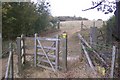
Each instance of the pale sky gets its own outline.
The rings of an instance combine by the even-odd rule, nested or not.
[[[106,20],[110,18],[108,17],[110,17],[115,13],[105,14],[100,11],[98,13],[97,9],[94,9],[86,11],[81,11],[84,9],[85,9],[89,8],[93,6],[92,3],[92,1],[99,1],[97,0],[47,0],[49,1],[51,5],[50,10],[51,10],[51,14],[54,16],[74,16],[74,15],[78,17],[81,16],[79,17],[84,17],[90,19],[90,20],[97,19],[95,20],[100,19]],[[33,1],[38,1],[36,0],[35,0]]]

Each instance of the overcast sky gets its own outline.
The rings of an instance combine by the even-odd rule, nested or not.
[[[84,11],[81,10],[89,8],[93,6],[92,3],[92,1],[99,1],[97,0],[47,0],[50,1],[51,7],[50,6],[51,14],[54,16],[74,16],[74,15],[78,17],[81,16],[79,17],[84,17],[90,19],[90,20],[97,19],[95,20],[100,19],[106,20],[110,18],[108,17],[112,17],[111,16],[115,14],[113,13],[109,14],[105,14],[100,11],[98,13],[97,9],[90,10],[82,12]],[[33,0],[36,1],[38,0]],[[113,0],[109,0],[111,1]]]

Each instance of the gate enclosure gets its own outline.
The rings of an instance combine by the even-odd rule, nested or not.
[[[36,33],[35,36],[36,37],[26,37],[23,35],[20,36],[22,37],[18,37],[17,40],[17,46],[18,62],[18,72],[21,74],[22,71],[24,66],[26,63],[27,56],[32,56],[34,58],[33,62],[35,67],[41,67],[47,69],[49,69],[55,71],[59,70],[59,68],[62,68],[64,70],[64,69],[67,70],[66,67],[67,69],[67,46],[64,44],[68,44],[66,43],[67,37],[66,38],[64,34],[63,38],[59,39],[59,36],[58,35],[54,37],[50,38],[42,37],[38,37]],[[62,42],[62,54],[61,53],[60,56],[61,54],[62,56],[62,65],[63,63],[62,67],[60,66],[59,61],[59,57],[60,57],[59,55],[60,51],[60,42]],[[33,44],[32,45],[32,46],[27,46],[31,43],[27,44],[25,43],[27,43],[27,39],[33,39],[31,40],[35,43]],[[34,48],[33,49],[33,50],[31,49],[29,49],[31,50],[27,52],[27,49],[30,47]],[[32,54],[29,53],[32,51]]]

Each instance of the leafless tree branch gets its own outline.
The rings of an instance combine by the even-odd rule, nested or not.
[[[102,4],[103,1],[104,3],[104,0],[100,1],[97,5],[87,9],[81,11],[85,11],[93,9],[97,7]]]

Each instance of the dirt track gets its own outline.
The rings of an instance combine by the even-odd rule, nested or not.
[[[80,21],[70,21],[66,22],[61,22],[60,27],[61,31],[50,34],[45,35],[47,36],[51,36],[56,34],[60,34],[65,31],[67,32],[68,36],[68,71],[66,72],[54,72],[47,70],[39,68],[36,68],[36,69],[32,67],[32,69],[29,64],[27,68],[24,72],[25,72],[24,75],[25,73],[24,77],[40,78],[92,78],[101,77],[99,76],[94,74],[88,65],[87,65],[85,60],[81,53],[81,50],[79,40],[77,36],[77,34],[80,30],[81,21],[80,23]],[[90,20],[88,24],[85,20],[85,24],[88,25],[90,26],[88,27],[92,26],[92,23],[94,22],[90,22]]]

